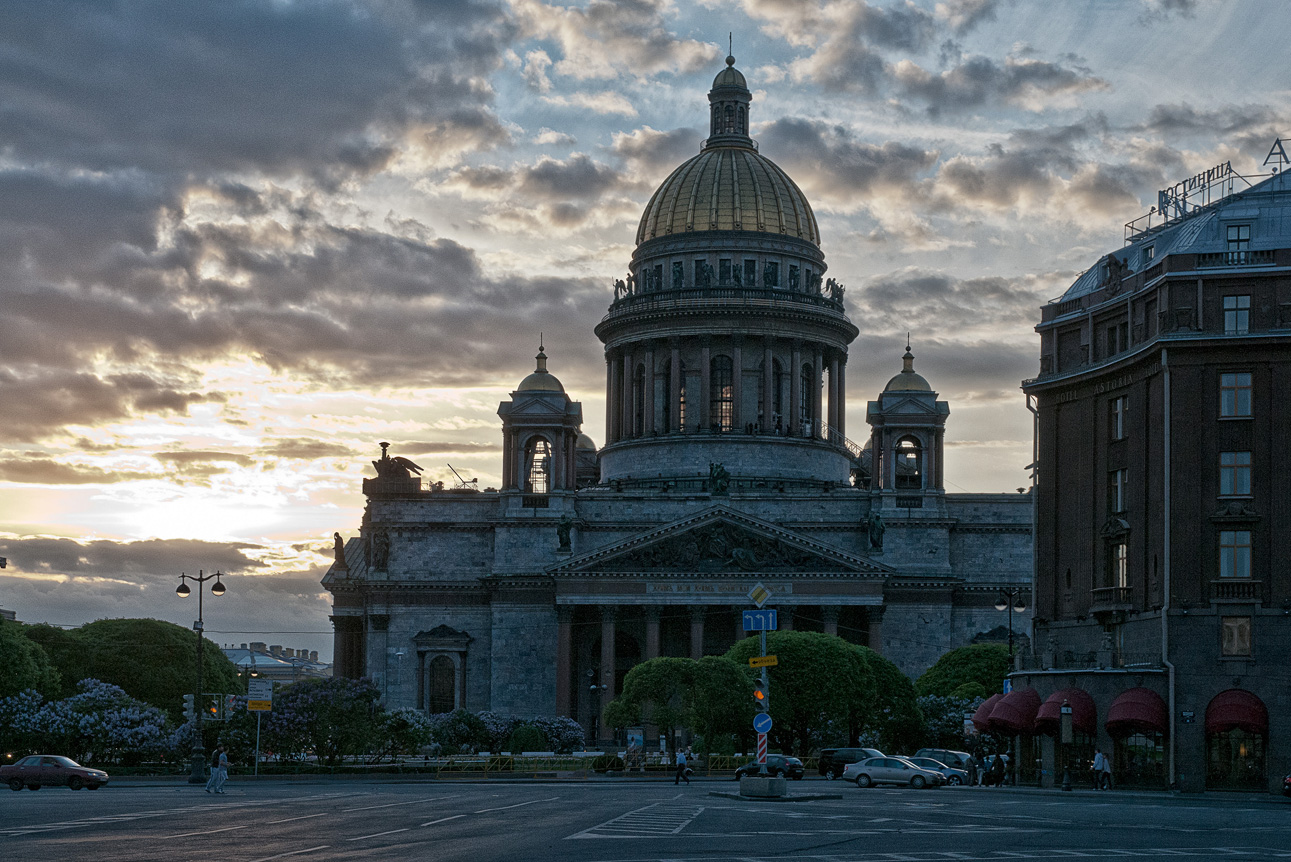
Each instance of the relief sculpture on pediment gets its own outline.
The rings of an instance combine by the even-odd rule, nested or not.
[[[784,542],[758,535],[728,523],[717,523],[699,527],[609,560],[604,569],[621,571],[747,571],[814,570],[838,567],[833,562]]]

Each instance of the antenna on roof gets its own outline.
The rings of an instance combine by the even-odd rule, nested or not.
[[[728,54],[733,56],[733,31],[728,33]]]

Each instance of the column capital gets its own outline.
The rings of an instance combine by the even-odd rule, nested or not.
[[[600,605],[600,611],[602,622],[613,622],[617,619],[618,611],[618,605]]]

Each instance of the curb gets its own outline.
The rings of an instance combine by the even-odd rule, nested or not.
[[[741,801],[787,803],[827,800],[839,800],[843,799],[843,794],[807,794],[791,796],[773,797],[754,797],[742,795],[736,792],[710,791],[708,796],[727,798]]]

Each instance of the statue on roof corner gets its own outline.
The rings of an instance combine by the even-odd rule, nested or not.
[[[381,442],[382,455],[380,459],[372,462],[380,479],[410,479],[413,473],[420,475],[423,469],[410,460],[400,456],[390,457],[388,453],[389,442]]]

